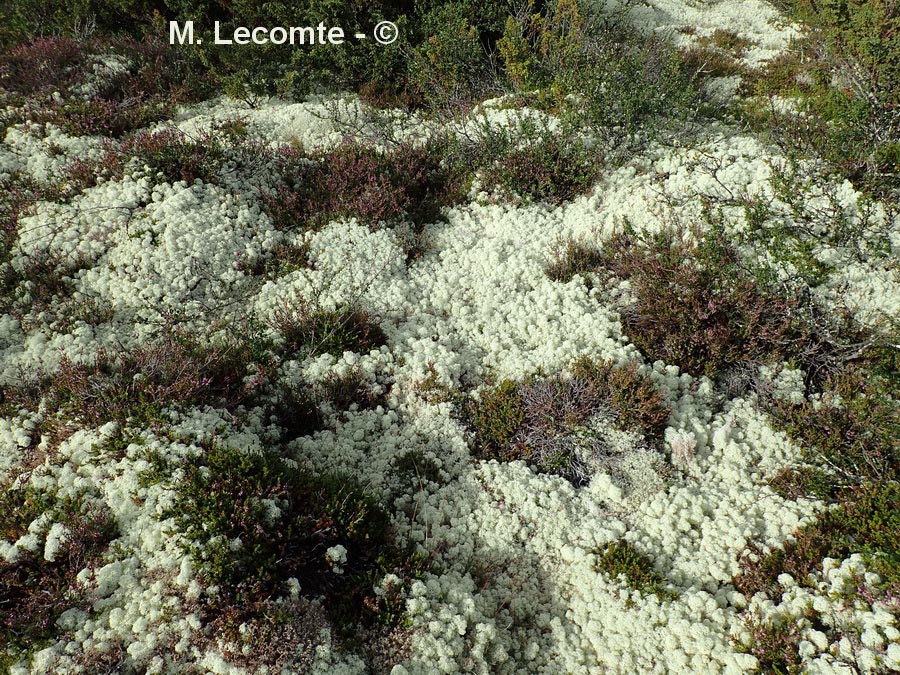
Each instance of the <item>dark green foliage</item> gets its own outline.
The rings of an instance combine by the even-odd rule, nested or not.
[[[900,182],[895,148],[898,142],[897,109],[900,97],[900,16],[893,4],[884,0],[783,0],[782,9],[811,26],[806,39],[797,45],[794,52],[774,61],[754,81],[756,91],[765,94],[785,94],[799,97],[803,120],[750,104],[747,117],[771,132],[774,139],[786,151],[819,156],[862,189],[880,197],[896,197]]]
[[[603,549],[597,552],[598,556],[596,570],[605,574],[612,579],[623,576],[628,586],[643,593],[656,595],[660,600],[669,600],[674,598],[673,592],[667,590],[665,581],[654,569],[652,559],[639,551],[631,544],[624,540],[618,540],[610,543]]]
[[[648,133],[664,118],[684,118],[696,107],[697,93],[692,77],[673,48],[661,39],[641,35],[630,23],[625,14],[603,14],[576,0],[554,0],[546,3],[528,2],[528,10],[507,19],[504,35],[498,46],[508,76],[522,90],[544,89],[542,96],[551,107],[558,107],[578,123],[617,131],[616,140],[641,129]]]
[[[850,366],[832,377],[825,385],[821,404],[815,406],[810,400],[796,406],[780,401],[770,404],[770,412],[781,427],[804,448],[809,461],[825,464],[840,475],[843,481],[858,482],[866,480],[883,481],[900,481],[900,405],[895,398],[897,377],[878,376],[867,369],[856,366]]]
[[[277,456],[232,450],[212,445],[184,467],[184,479],[175,486],[177,493],[171,514],[185,537],[185,545],[207,583],[221,585],[223,592],[235,599],[261,597],[280,590],[280,585],[291,577],[298,579],[305,593],[331,594],[346,586],[342,581],[373,566],[390,541],[386,515],[348,478],[315,477],[302,469],[291,467]],[[345,574],[336,574],[325,556],[326,549],[340,544],[348,550]],[[263,500],[272,500],[279,512],[272,515]]]
[[[799,584],[809,584],[809,574],[820,569],[824,557],[841,560],[859,552],[866,557],[870,568],[881,576],[884,586],[880,592],[900,586],[900,552],[896,535],[900,528],[900,486],[896,483],[875,484],[871,483],[849,489],[842,493],[840,505],[823,513],[816,522],[795,531],[792,540],[785,543],[783,549],[777,549],[765,555],[758,549],[753,549],[759,558],[756,562],[746,559],[741,573],[732,580],[736,588],[749,597],[758,592],[765,592],[776,601],[780,599],[782,590],[776,578],[783,573],[790,574]]]
[[[507,380],[492,389],[482,393],[477,403],[470,405],[468,411],[470,424],[474,428],[476,436],[476,447],[482,456],[511,460],[516,458],[522,452],[513,439],[525,418],[524,404],[518,392],[518,385],[514,382]]]
[[[633,131],[648,124],[655,114],[684,115],[697,98],[689,74],[662,40],[641,35],[621,16],[608,16],[578,0],[556,0],[515,7],[502,0],[475,3],[468,0],[440,3],[423,0],[382,0],[368,3],[310,0],[262,3],[203,0],[62,0],[52,12],[33,0],[0,5],[10,45],[41,35],[83,36],[86,17],[97,16],[101,32],[150,36],[157,41],[168,33],[168,20],[195,20],[196,35],[204,45],[166,46],[179,65],[183,82],[213,81],[223,91],[254,106],[262,94],[301,96],[321,89],[358,90],[367,101],[380,105],[406,105],[440,111],[463,109],[493,92],[502,92],[510,81],[524,91],[546,88],[545,104],[566,107],[583,121]],[[213,21],[221,21],[221,35],[229,35],[236,26],[293,26],[301,19],[342,27],[349,37],[341,45],[268,45],[215,46],[211,32]],[[397,23],[400,39],[388,46],[351,37],[358,30],[368,33],[384,18]],[[107,110],[105,124],[117,131],[135,124],[118,111],[113,120]],[[96,105],[105,100],[121,103],[129,98],[107,90],[98,94]],[[178,78],[169,78],[171,100],[184,94],[175,92]],[[57,68],[54,77],[79,72],[77,68]],[[25,77],[31,83],[40,79],[34,67]],[[147,79],[141,90],[163,90]],[[583,95],[576,106],[568,94]],[[134,119],[149,118],[151,107]]]
[[[574,138],[567,138],[545,132],[536,143],[521,147],[512,147],[494,161],[485,165],[480,174],[483,189],[489,192],[499,190],[507,201],[542,201],[554,204],[560,204],[586,192],[597,178],[599,165],[597,160],[585,146]]]

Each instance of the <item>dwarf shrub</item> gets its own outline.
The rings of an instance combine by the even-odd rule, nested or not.
[[[355,218],[373,227],[383,223],[392,225],[405,219],[418,224],[430,222],[437,218],[440,207],[460,200],[459,179],[440,164],[445,142],[438,140],[419,147],[404,143],[388,151],[382,151],[368,144],[346,143],[331,151],[307,156],[291,146],[282,150],[275,159],[283,184],[273,192],[263,194],[263,203],[275,226],[286,231],[316,227],[336,218]]]
[[[572,364],[571,369],[574,376],[587,382],[613,411],[620,426],[644,434],[650,439],[657,440],[662,438],[671,412],[661,392],[656,387],[648,375],[640,373],[636,363],[629,363],[623,366],[615,366],[607,362],[599,362],[582,356]]]
[[[900,98],[900,16],[891,3],[880,0],[828,0],[824,3],[805,0],[783,0],[781,9],[809,26],[806,38],[784,57],[774,60],[759,77],[753,78],[755,91],[764,94],[797,96],[803,119],[776,113],[770,107],[747,103],[747,118],[771,134],[784,151],[824,159],[831,170],[840,172],[859,188],[880,198],[895,196],[900,185],[893,148],[898,142],[896,107]]]
[[[661,437],[670,412],[662,396],[645,376],[639,375],[634,364],[620,367],[583,358],[572,364],[570,377],[557,376],[528,379],[522,382],[504,381],[463,406],[466,420],[474,432],[474,450],[477,457],[505,461],[522,459],[539,471],[561,475],[576,484],[586,483],[596,466],[614,463],[618,457],[619,448],[608,448],[589,426],[594,418],[607,419],[620,429],[634,432],[656,442]]]
[[[798,675],[802,672],[801,668],[802,660],[799,650],[799,645],[802,638],[800,625],[796,622],[766,622],[752,613],[744,617],[744,624],[751,636],[751,643],[747,645],[736,645],[740,652],[752,654],[757,660],[757,673],[776,673],[780,675]]]
[[[896,399],[896,377],[886,377],[873,373],[871,369],[852,364],[828,379],[818,401],[806,400],[796,405],[781,401],[770,402],[768,408],[778,425],[784,429],[790,437],[801,445],[808,461],[826,465],[840,474],[841,480],[856,483],[867,480],[882,481],[900,481],[900,404]]]
[[[389,545],[388,521],[383,512],[348,478],[314,477],[304,470],[290,466],[274,455],[253,453],[211,446],[184,467],[184,479],[175,486],[176,498],[170,514],[184,535],[184,544],[207,583],[219,585],[224,593],[235,599],[264,597],[292,577],[298,579],[303,593],[331,595],[346,585],[341,581],[374,564],[380,552]],[[345,570],[336,570],[325,554],[327,549],[338,545],[347,549]]]
[[[553,258],[545,268],[546,275],[551,279],[559,282],[568,283],[576,275],[589,275],[601,267],[605,259],[600,248],[584,240],[569,238],[560,244],[554,252]]]
[[[677,365],[684,371],[714,378],[725,370],[742,364],[795,358],[801,363],[815,365],[828,352],[829,346],[818,337],[808,321],[805,307],[799,298],[770,291],[743,267],[738,254],[720,232],[711,231],[695,242],[688,241],[683,233],[667,230],[645,239],[626,232],[613,236],[606,244],[607,260],[604,266],[617,276],[630,281],[636,302],[623,313],[626,332],[650,361],[660,360]]]
[[[115,421],[150,425],[162,422],[162,410],[168,406],[212,405],[232,408],[258,394],[267,380],[267,375],[274,362],[274,356],[262,345],[250,338],[226,343],[203,344],[183,333],[169,332],[155,343],[132,350],[114,353],[102,350],[88,363],[76,363],[64,358],[59,370],[46,385],[50,402],[55,409],[94,425]]]
[[[542,97],[548,105],[561,110],[566,117],[581,125],[610,130],[617,128],[628,135],[640,129],[649,132],[664,118],[683,118],[696,107],[697,91],[690,72],[672,47],[659,38],[645,36],[632,26],[624,12],[612,13],[600,11],[576,0],[558,0],[542,3],[528,1],[526,9],[507,19],[504,35],[497,45],[507,73],[521,91],[544,90]],[[621,142],[622,132],[615,136]]]
[[[327,353],[339,358],[346,351],[365,353],[386,343],[386,337],[370,314],[352,307],[341,307],[331,310],[319,308],[309,303],[285,304],[276,309],[271,321],[272,326],[280,335],[283,341],[282,349],[285,353],[303,358]]]
[[[120,152],[123,157],[136,157],[139,163],[148,169],[152,177],[161,173],[169,182],[184,181],[190,185],[197,179],[213,183],[217,182],[219,171],[228,151],[215,133],[206,133],[197,138],[192,138],[177,130],[171,129],[152,133],[140,133],[124,142]]]
[[[70,498],[57,502],[55,495],[4,485],[0,502],[0,536],[9,541],[14,541],[24,534],[33,520],[46,513],[55,522],[67,527],[68,533],[52,560],[46,560],[41,546],[37,552],[22,551],[15,562],[0,561],[0,639],[10,654],[23,654],[57,633],[56,622],[62,612],[74,607],[90,610],[90,604],[75,577],[84,568],[98,563],[116,533],[114,522],[107,513],[94,506]]]
[[[597,177],[599,165],[595,156],[577,139],[547,133],[540,136],[538,141],[525,147],[512,147],[494,161],[484,166],[480,174],[483,189],[489,192],[499,190],[505,200],[513,202],[523,201],[542,201],[556,205],[561,204],[588,191]]]
[[[784,547],[763,555],[759,549],[753,549],[757,555],[755,563],[749,556],[742,562],[742,570],[733,580],[735,588],[749,597],[758,592],[765,592],[775,601],[780,600],[782,590],[776,578],[783,573],[790,574],[799,584],[807,584],[810,573],[820,569],[824,557],[841,560],[859,552],[866,557],[869,567],[880,575],[886,586],[900,585],[900,554],[896,534],[900,527],[900,485],[890,482],[881,484],[871,483],[849,488],[842,493],[840,505],[821,514],[815,522],[796,531]]]

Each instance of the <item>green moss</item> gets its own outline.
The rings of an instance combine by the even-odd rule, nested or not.
[[[625,540],[618,540],[608,544],[605,548],[597,552],[597,563],[596,570],[605,574],[613,580],[622,577],[628,586],[643,593],[656,595],[660,600],[670,600],[675,597],[673,593],[666,589],[665,581],[654,569],[652,560]]]

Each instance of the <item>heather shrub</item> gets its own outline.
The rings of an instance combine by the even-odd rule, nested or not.
[[[865,481],[900,481],[900,406],[896,399],[896,374],[885,376],[863,366],[851,364],[828,378],[820,395],[796,404],[778,400],[769,402],[767,407],[777,423],[789,436],[803,447],[807,460],[818,465],[826,465],[845,482],[859,483]]]
[[[213,93],[208,78],[199,70],[199,62],[184,51],[163,43],[156,35],[140,40],[125,37],[105,38],[77,41],[67,38],[44,38],[15,48],[0,56],[0,91],[5,99],[21,105],[22,119],[54,124],[70,135],[99,135],[119,137],[170,116],[176,104],[197,100]],[[91,70],[108,61],[116,61],[117,67],[100,77]]]
[[[661,600],[670,600],[674,598],[674,594],[666,589],[665,580],[655,571],[652,559],[639,551],[626,540],[619,540],[608,543],[602,550],[597,551],[596,571],[601,572],[613,579],[622,578],[628,587],[640,591],[645,594],[654,594]]]
[[[32,117],[39,123],[51,123],[59,127],[67,134],[73,136],[99,135],[117,138],[165,118],[168,111],[162,104],[141,104],[130,100],[120,101],[96,98],[86,100],[70,100],[52,104]]]
[[[420,222],[435,217],[434,208],[440,204],[442,191],[446,186],[434,149],[405,145],[388,153],[382,153],[373,147],[351,144],[345,144],[321,158],[323,169],[315,189],[323,198],[323,211],[330,217],[356,217],[362,222],[373,225],[383,222],[391,222],[404,217]]]
[[[744,618],[744,623],[751,635],[751,645],[738,645],[738,650],[754,655],[757,660],[757,672],[776,673],[783,675],[800,675],[802,660],[799,650],[801,638],[801,627],[795,622],[766,622],[751,613]]]
[[[13,542],[26,533],[31,522],[43,514],[49,514],[50,522],[66,528],[57,548],[46,557],[43,545],[34,552],[21,550],[14,562],[0,561],[0,640],[6,648],[6,654],[15,660],[17,655],[26,653],[57,633],[56,621],[62,612],[76,606],[89,612],[91,604],[75,578],[80,571],[99,562],[115,534],[115,526],[109,515],[96,507],[70,499],[57,502],[54,495],[4,485],[0,501],[0,537]],[[0,652],[0,664],[4,656]]]
[[[332,310],[322,309],[310,303],[290,304],[284,303],[275,310],[270,323],[282,339],[281,351],[296,358],[303,358],[327,353],[340,358],[346,350],[364,354],[386,343],[386,337],[376,323],[374,318],[362,310],[351,307],[339,307]]]
[[[567,283],[576,275],[586,276],[594,272],[603,265],[604,259],[601,249],[582,239],[569,238],[558,246],[554,251],[553,256],[545,268],[545,273],[551,280]]]
[[[514,204],[523,202],[542,201],[556,205],[564,203],[589,190],[599,174],[603,159],[585,140],[569,127],[558,130],[552,128],[544,121],[526,117],[511,126],[500,126],[482,117],[475,133],[455,139],[446,150],[446,164],[457,183],[457,191],[469,190],[473,184],[491,198]]]
[[[671,412],[662,393],[657,389],[648,375],[640,373],[636,363],[629,363],[623,366],[614,366],[607,362],[599,362],[582,356],[572,364],[571,369],[574,377],[588,382],[606,402],[616,416],[618,425],[644,435],[653,440],[658,440],[662,438]]]
[[[90,263],[80,255],[68,257],[60,253],[37,252],[24,259],[16,266],[7,261],[0,264],[0,310],[19,316],[25,312],[36,312],[51,305],[55,299],[68,298],[71,294],[73,276]],[[5,258],[10,253],[8,249],[2,252]]]
[[[830,502],[834,501],[839,493],[838,481],[831,475],[823,470],[809,466],[803,466],[798,468],[788,467],[780,470],[767,480],[767,484],[781,496],[787,499],[794,500],[802,498],[815,498]]]
[[[152,177],[161,173],[169,182],[184,181],[190,184],[199,179],[205,182],[216,183],[223,163],[233,152],[225,146],[227,141],[234,140],[213,131],[204,133],[194,138],[174,128],[151,133],[140,133],[124,142],[119,152],[122,157],[135,157],[139,165],[145,167]]]
[[[599,166],[597,159],[584,144],[571,137],[563,137],[547,132],[538,136],[538,141],[523,147],[510,147],[499,157],[483,166],[479,174],[482,189],[488,192],[499,191],[503,199],[514,203],[520,201],[542,201],[556,205],[561,204],[588,191],[597,177]]]
[[[576,484],[585,484],[597,469],[613,470],[628,452],[638,449],[634,441],[644,435],[655,442],[660,438],[669,416],[669,410],[660,394],[646,377],[639,375],[634,364],[619,367],[582,358],[572,365],[571,376],[534,377],[522,382],[505,381],[481,394],[479,398],[464,405],[464,416],[474,434],[475,455],[481,458],[507,461],[522,459],[539,471],[561,475]],[[635,436],[626,438],[609,431],[608,424]]]
[[[865,484],[848,488],[841,492],[839,505],[822,513],[815,522],[797,530],[784,547],[765,554],[753,547],[754,557],[747,556],[742,563],[742,570],[733,580],[735,588],[749,597],[758,592],[766,592],[773,600],[780,601],[782,591],[777,579],[781,573],[788,573],[800,584],[809,584],[808,575],[821,568],[824,557],[841,560],[855,553],[863,554],[871,570],[877,572],[886,586],[897,586],[900,582],[900,554],[896,534],[900,529],[900,486],[895,482]]]
[[[605,267],[618,277],[629,280],[635,303],[622,312],[626,331],[647,358],[674,364],[684,371],[714,378],[728,369],[747,363],[794,359],[801,364],[817,366],[830,348],[815,332],[807,318],[807,310],[799,298],[770,291],[743,266],[737,253],[721,233],[714,230],[692,243],[680,232],[666,230],[649,237],[642,237],[626,232],[615,235],[607,242]]]
[[[219,585],[226,597],[241,601],[264,598],[280,589],[289,578],[298,579],[302,593],[334,597],[348,590],[347,580],[375,564],[379,554],[388,548],[390,540],[387,516],[347,477],[317,477],[270,454],[260,454],[211,446],[184,467],[184,478],[175,486],[176,496],[170,513],[184,537],[184,544],[206,583]],[[342,546],[343,556],[329,553]]]
[[[123,423],[153,425],[163,421],[162,411],[169,406],[213,405],[232,408],[261,392],[274,361],[272,355],[265,352],[250,339],[206,345],[189,336],[175,332],[167,334],[158,342],[129,351],[116,352],[102,351],[88,363],[74,363],[64,358],[59,371],[48,384],[49,397],[55,408],[72,417],[94,425],[114,420]]]
[[[320,601],[299,597],[288,600],[284,598],[251,600],[240,602],[218,601],[203,608],[203,622],[205,629],[194,634],[192,642],[194,647],[205,651],[211,648],[218,648],[229,663],[253,673],[268,668],[270,672],[305,672],[313,667],[321,631],[329,628],[325,609]]]
[[[277,229],[292,232],[314,230],[337,218],[354,218],[371,227],[393,226],[403,223],[412,223],[412,233],[405,241],[409,259],[416,258],[423,246],[421,235],[423,225],[441,218],[441,208],[464,200],[464,169],[440,161],[447,143],[439,138],[420,147],[402,142],[385,152],[369,144],[346,143],[331,151],[307,155],[293,147],[282,149],[276,154],[275,163],[282,180],[278,187],[261,193],[261,204]]]
[[[28,96],[56,91],[66,91],[78,82],[82,77],[88,58],[83,45],[74,39],[62,37],[48,37],[15,46],[0,57],[0,89],[23,96]]]

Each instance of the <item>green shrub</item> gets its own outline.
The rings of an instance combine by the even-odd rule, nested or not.
[[[597,551],[597,560],[596,571],[604,573],[612,579],[623,577],[626,584],[631,588],[646,594],[656,595],[660,600],[670,600],[675,597],[673,593],[667,590],[665,581],[654,569],[653,562],[647,555],[640,552],[631,544],[623,539],[608,543],[604,549]]]
[[[560,475],[578,485],[586,483],[597,466],[615,464],[617,449],[608,447],[588,426],[595,416],[607,418],[619,429],[631,431],[655,441],[661,439],[670,411],[663,398],[648,378],[639,374],[634,364],[618,367],[582,357],[571,366],[572,376],[533,377],[521,382],[504,381],[463,406],[465,420],[474,433],[474,450],[477,457],[505,461],[522,459],[538,471]]]
[[[594,132],[616,129],[616,141],[639,130],[653,131],[663,118],[684,118],[695,108],[698,98],[692,75],[674,49],[660,38],[644,35],[632,26],[625,12],[609,13],[575,0],[555,0],[547,3],[529,2],[526,9],[507,19],[504,36],[497,45],[508,76],[520,91],[543,90],[540,96],[546,105],[559,110],[577,126],[590,126]]]
[[[584,144],[573,138],[561,137],[550,132],[539,135],[539,140],[524,147],[511,147],[502,155],[483,167],[480,174],[482,188],[487,192],[499,191],[506,201],[540,201],[558,205],[588,191],[598,176],[599,165],[594,155]]]
[[[509,79],[522,91],[545,88],[555,84],[567,69],[577,66],[583,55],[584,45],[588,38],[589,29],[584,6],[576,0],[555,0],[544,3],[529,0],[515,15],[507,17],[502,38],[498,43],[498,50]]]
[[[897,134],[897,106],[900,101],[900,16],[889,2],[882,0],[827,0],[823,2],[808,0],[783,0],[782,9],[809,26],[807,38],[795,46],[794,52],[773,61],[754,81],[757,93],[799,96],[803,117],[777,114],[767,106],[749,105],[748,118],[771,133],[775,141],[786,150],[806,156],[819,156],[858,187],[879,197],[895,197],[900,184],[895,153],[890,149],[900,141]]]
[[[514,443],[514,438],[525,418],[524,405],[520,397],[517,383],[507,380],[492,389],[482,393],[477,403],[470,406],[468,410],[470,422],[476,433],[476,446],[482,456],[502,458],[508,460],[516,459],[522,450]]]
[[[486,54],[482,38],[483,32],[472,22],[473,18],[471,11],[460,3],[450,3],[445,5],[438,4],[426,14],[427,23],[423,28],[430,35],[415,49],[410,66],[411,90],[417,100],[426,102],[429,107],[440,110],[464,107],[475,100],[481,99],[496,86],[499,76]]]
[[[279,590],[289,577],[298,579],[303,593],[335,595],[346,589],[346,580],[373,566],[391,541],[387,516],[347,477],[316,477],[299,468],[293,468],[278,457],[211,446],[184,467],[184,479],[174,486],[177,494],[170,513],[184,537],[184,544],[206,583],[219,585],[226,596],[238,600],[259,599]],[[328,561],[325,550],[340,545],[347,550],[346,566]]]
[[[817,401],[807,400],[797,405],[781,401],[771,402],[768,407],[777,424],[804,449],[805,458],[811,463],[828,466],[844,482],[858,483],[864,481],[900,481],[900,404],[896,399],[896,371],[893,378],[882,376],[858,365],[850,365],[829,378]]]
[[[594,388],[614,413],[620,426],[646,436],[652,440],[661,440],[671,412],[663,396],[653,383],[649,376],[639,373],[636,363],[629,363],[623,366],[614,366],[610,363],[595,361],[582,356],[572,364],[571,369],[574,377],[585,380]]]
[[[361,310],[350,307],[339,307],[333,310],[325,310],[307,303],[289,305],[285,303],[276,310],[271,323],[283,340],[282,349],[284,353],[301,358],[328,353],[340,359],[346,350],[365,354],[386,343],[386,337],[372,316]]]
[[[757,548],[753,548],[757,558],[755,562],[748,556],[742,564],[742,571],[732,580],[735,588],[749,597],[758,592],[766,592],[775,602],[780,600],[782,591],[777,579],[781,573],[788,573],[800,584],[810,584],[809,574],[820,569],[825,557],[842,560],[855,553],[864,554],[871,570],[879,574],[883,583],[882,593],[900,584],[900,552],[896,535],[900,528],[900,486],[896,483],[868,483],[843,491],[839,505],[822,513],[815,522],[796,531],[793,536],[783,547],[764,554]]]

